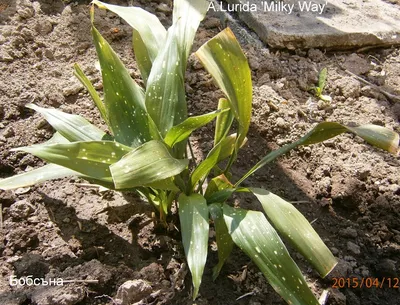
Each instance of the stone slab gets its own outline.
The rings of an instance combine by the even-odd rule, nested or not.
[[[237,14],[265,43],[274,48],[301,49],[317,48],[336,49],[347,49],[359,47],[380,45],[387,46],[400,44],[400,0],[390,0],[392,3],[381,0],[283,0],[267,1],[251,0],[247,1],[239,0],[228,0],[227,2],[215,1],[215,9],[221,12],[225,11]]]

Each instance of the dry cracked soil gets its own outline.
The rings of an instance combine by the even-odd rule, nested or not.
[[[126,304],[242,304],[261,305],[284,304],[251,261],[236,248],[216,281],[212,281],[211,269],[218,259],[212,242],[199,298],[191,302],[191,278],[185,263],[176,214],[168,218],[168,228],[158,223],[151,206],[132,193],[105,192],[87,185],[84,180],[72,177],[12,191],[0,191],[2,214],[0,234],[0,304],[9,305],[61,305],[118,304],[131,289],[137,293]],[[370,305],[400,304],[400,182],[399,157],[371,147],[353,135],[346,134],[317,145],[299,148],[259,171],[248,180],[247,184],[266,188],[293,202],[312,224],[340,262],[327,278],[321,279],[301,256],[291,251],[316,295],[327,289],[331,292],[327,304]],[[399,131],[400,103],[381,92],[400,95],[400,51],[399,47],[362,49],[338,52],[314,49],[290,51],[271,49],[259,42],[253,34],[234,18],[226,19],[210,15],[203,22],[195,40],[194,50],[226,26],[231,26],[242,44],[252,70],[254,90],[253,118],[247,145],[239,156],[234,172],[236,179],[269,152],[304,135],[317,122],[325,120],[351,124],[373,123]],[[88,1],[69,2],[58,0],[1,0],[0,8],[0,179],[44,165],[41,160],[25,153],[9,151],[16,147],[40,143],[51,137],[53,130],[39,115],[23,106],[31,102],[81,115],[102,128],[106,128],[88,94],[73,75],[73,64],[78,62],[99,91],[102,87],[100,74],[96,68],[95,50],[91,40]],[[215,109],[221,94],[195,57],[190,56],[186,78],[187,97],[190,114],[199,114]],[[131,29],[112,13],[96,10],[96,25],[130,69],[132,77],[140,81],[131,46]],[[196,132],[191,139],[197,159],[203,157],[212,146],[213,128],[212,123]],[[334,288],[335,278],[393,279],[382,287],[362,288]],[[81,280],[58,286],[10,286],[10,276],[54,279]],[[130,1],[158,15],[165,25],[170,25],[171,1],[151,1]],[[319,71],[325,67],[329,70],[325,93],[333,98],[329,104],[317,100],[308,89],[317,82]],[[231,204],[260,211],[260,205],[251,197],[234,197]],[[351,71],[379,88],[364,83],[344,70]],[[111,3],[126,5],[128,1],[116,0]]]

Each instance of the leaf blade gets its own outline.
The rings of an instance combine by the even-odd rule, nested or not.
[[[26,107],[30,108],[43,115],[47,122],[63,136],[67,139],[72,142],[79,141],[85,141],[100,140],[107,137],[106,133],[90,123],[82,117],[77,115],[68,114],[56,109],[50,109],[41,107],[34,104],[27,104]]]
[[[153,140],[146,143],[133,150],[118,162],[110,166],[111,173],[116,187],[118,189],[130,188],[138,186],[146,185],[175,176],[184,170],[188,164],[188,160],[181,160],[173,158],[164,143],[160,141]]]
[[[322,277],[324,277],[336,266],[337,262],[333,255],[307,220],[295,207],[275,194],[260,188],[251,188],[252,193],[254,194],[261,203],[266,214],[274,226],[281,235],[285,236],[288,241],[305,257],[310,264],[312,264]]]
[[[216,234],[216,239],[218,251],[218,263],[213,269],[213,281],[217,278],[225,262],[229,257],[234,245],[233,241],[229,233],[223,217],[222,209],[222,205],[213,203],[209,207],[210,215],[214,222]]]
[[[224,112],[226,112],[230,109],[221,110],[214,111],[206,114],[190,117],[181,123],[172,127],[167,133],[164,139],[165,143],[171,147],[172,147],[177,143],[187,139],[193,131],[209,123],[216,117],[220,116]]]
[[[76,142],[65,144],[46,144],[17,148],[12,150],[28,152],[47,161],[67,168],[98,180],[109,182],[112,182],[111,174],[109,168],[110,164],[115,163],[131,150],[131,148],[112,141],[91,141],[87,142]]]
[[[263,158],[240,179],[234,186],[237,186],[259,169],[275,159],[300,145],[309,145],[321,142],[334,137],[345,132],[350,132],[359,136],[372,145],[385,150],[393,154],[397,153],[399,145],[399,135],[393,131],[383,127],[369,124],[356,127],[351,127],[334,122],[323,122],[316,125],[313,129],[300,139],[294,142],[269,153]]]
[[[252,107],[252,89],[251,72],[246,58],[240,46],[231,30],[228,28],[221,32],[201,47],[196,53],[206,70],[210,73],[229,101],[234,115],[239,124],[238,140],[236,146],[236,150],[238,150],[248,131],[250,123]]]
[[[26,172],[7,178],[0,180],[0,189],[5,190],[9,190],[18,188],[25,187],[44,182],[48,180],[57,179],[66,177],[71,176],[80,176],[81,174],[77,172],[61,166],[54,164],[48,164],[39,168]]]
[[[281,296],[288,304],[299,305],[318,305],[319,303],[309,288],[303,276],[298,267],[292,259],[287,251],[285,246],[273,228],[261,212],[252,211],[248,211],[241,209],[235,209],[225,204],[223,206],[224,219],[233,240],[253,261],[260,269],[271,285]]]
[[[85,87],[91,96],[101,115],[103,119],[107,124],[108,126],[108,119],[106,111],[104,104],[91,82],[84,73],[78,64],[74,64],[74,74],[78,79]]]
[[[193,194],[187,197],[185,194],[181,194],[178,199],[179,205],[179,215],[181,227],[182,240],[189,268],[192,275],[192,281],[194,289],[193,296],[193,300],[197,297],[207,257],[209,224],[208,221],[208,209],[206,201],[200,194]]]
[[[97,0],[93,0],[92,3],[96,4],[101,8],[105,8],[113,12],[125,20],[140,36],[143,43],[146,48],[152,63],[155,59],[159,50],[163,48],[165,42],[166,36],[166,30],[159,20],[155,15],[148,12],[138,7],[126,7],[105,3]]]
[[[157,137],[158,131],[154,129],[154,125],[150,122],[151,118],[149,117],[145,106],[143,89],[132,79],[128,71],[111,47],[101,35],[96,28],[92,24],[92,34],[100,63],[102,72],[104,92],[104,101],[108,119],[109,126],[116,140],[121,143],[133,147],[137,147],[144,143]]]

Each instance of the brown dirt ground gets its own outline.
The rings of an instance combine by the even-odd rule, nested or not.
[[[14,191],[0,191],[3,218],[0,239],[0,304],[113,304],[119,286],[128,280],[143,279],[150,285],[150,291],[136,304],[284,304],[249,259],[236,249],[216,281],[212,282],[211,269],[217,260],[216,247],[211,247],[199,298],[192,303],[190,274],[185,264],[176,215],[170,216],[168,230],[156,222],[152,207],[133,195],[101,191],[86,186],[82,179],[68,178]],[[325,279],[320,279],[300,255],[292,252],[315,293],[320,294],[324,288],[332,292],[328,304],[368,305],[400,304],[399,288],[390,287],[388,282],[381,288],[353,288],[331,289],[335,277],[392,279],[391,287],[400,276],[400,183],[399,158],[364,144],[359,138],[347,134],[315,146],[299,148],[252,176],[246,183],[266,188],[295,203],[310,221],[339,260],[338,267]],[[400,50],[396,48],[374,49],[338,53],[315,50],[290,52],[267,49],[243,28],[236,28],[253,71],[254,93],[254,113],[248,144],[239,157],[239,163],[234,169],[238,178],[269,151],[296,139],[310,130],[315,122],[326,120],[352,124],[374,123],[399,131],[400,105],[345,73],[346,68],[387,91],[400,96]],[[72,65],[78,61],[97,88],[101,89],[100,75],[95,66],[95,51],[91,42],[87,0],[68,4],[60,0],[2,0],[0,6],[0,179],[43,165],[39,159],[20,152],[10,152],[10,148],[44,142],[54,131],[41,117],[23,106],[29,102],[82,115],[99,126],[105,128],[89,96],[72,74]],[[187,76],[187,91],[190,113],[199,114],[214,109],[221,94],[195,58],[191,56]],[[139,78],[130,46],[131,29],[113,14],[96,10],[96,24],[130,69],[134,78]],[[70,279],[99,280],[98,284],[70,283],[61,287],[25,286],[11,287],[8,282],[11,275]],[[334,99],[330,106],[319,103],[308,91],[323,67],[329,68],[326,92]],[[192,138],[197,157],[204,155],[212,145],[213,125],[197,131]],[[218,32],[223,26],[218,18],[209,16],[203,23],[195,42],[195,49]],[[164,24],[168,25],[172,10],[162,1],[140,2],[159,16]],[[251,197],[234,197],[231,203],[245,208],[260,209],[259,204]]]

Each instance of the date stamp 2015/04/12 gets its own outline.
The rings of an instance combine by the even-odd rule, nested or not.
[[[332,287],[337,289],[342,288],[381,288],[379,289],[385,288],[400,289],[400,278],[394,277],[384,277],[379,279],[370,277],[362,278],[353,277],[351,278],[338,277],[334,277]]]

